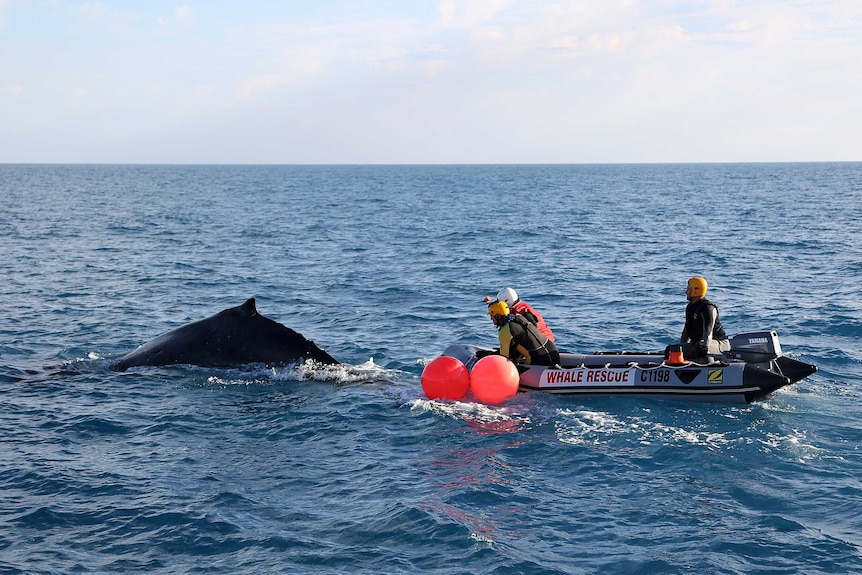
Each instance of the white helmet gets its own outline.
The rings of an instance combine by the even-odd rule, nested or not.
[[[504,288],[498,292],[496,298],[498,301],[502,301],[506,303],[509,308],[513,307],[519,300],[517,292],[511,288]]]

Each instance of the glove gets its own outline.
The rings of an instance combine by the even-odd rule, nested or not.
[[[706,356],[708,353],[708,347],[707,343],[702,340],[694,343],[694,348],[697,352],[703,356]]]

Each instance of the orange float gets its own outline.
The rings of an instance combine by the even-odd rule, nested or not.
[[[429,399],[439,399],[460,400],[467,394],[470,384],[470,377],[466,366],[458,359],[446,356],[442,356],[433,360],[424,368],[421,378],[421,382],[423,390]]]
[[[514,396],[518,390],[520,375],[515,365],[509,359],[499,355],[489,355],[478,360],[470,373],[470,388],[474,396],[483,403],[494,404],[500,403]]]

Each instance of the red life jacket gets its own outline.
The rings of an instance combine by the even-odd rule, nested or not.
[[[555,341],[555,337],[551,329],[545,322],[541,314],[527,303],[519,299],[511,309],[510,307],[510,311],[523,316],[535,324],[541,333],[553,343]]]

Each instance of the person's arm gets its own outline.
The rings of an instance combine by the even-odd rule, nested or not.
[[[537,316],[533,313],[529,311],[526,311],[520,315],[524,317],[529,321],[535,325],[538,325],[539,321]]]
[[[705,354],[707,354],[712,340],[712,335],[717,317],[716,310],[713,306],[707,305],[703,311],[703,322],[702,347],[701,351]]]
[[[531,360],[529,352],[524,346],[517,342],[522,339],[523,331],[523,327],[514,321],[509,321],[500,331],[501,354],[516,362],[520,361],[522,357],[524,361],[529,364]],[[504,336],[506,340],[505,348],[507,353],[501,353],[504,347],[503,340]],[[501,334],[505,331],[505,336]]]
[[[498,330],[498,337],[500,345],[500,354],[505,357],[509,357],[510,350],[510,346],[512,339],[509,325],[508,323]]]
[[[526,330],[524,326],[516,322],[515,321],[513,326],[510,321],[512,338],[512,343],[514,350],[518,355],[518,359],[523,358],[524,363],[531,364],[531,356],[529,352],[523,344],[519,343],[524,340]]]
[[[514,349],[524,358],[525,363],[530,364],[532,363],[530,354],[528,350],[524,346],[517,344]]]

